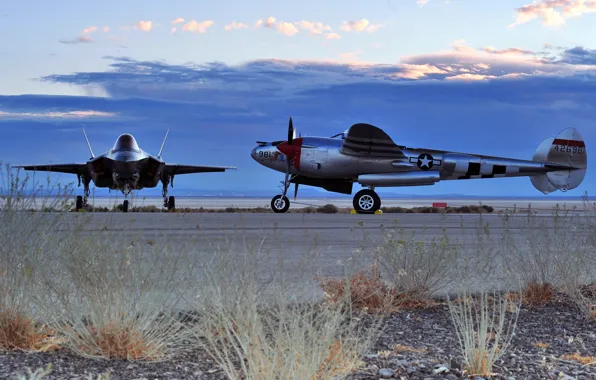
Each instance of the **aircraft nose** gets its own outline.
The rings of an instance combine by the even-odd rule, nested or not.
[[[255,147],[251,152],[251,157],[255,160],[257,160],[258,154],[257,152],[258,148],[259,147]]]

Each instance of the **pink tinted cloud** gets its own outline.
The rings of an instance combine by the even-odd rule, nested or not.
[[[206,20],[199,22],[196,21],[196,20],[192,20],[183,25],[182,30],[188,32],[205,33],[209,28],[213,26],[215,22],[212,20]]]
[[[174,25],[181,23],[184,23],[184,18],[177,18],[171,21],[173,22],[170,22]]]
[[[372,32],[376,31],[383,26],[380,24],[371,24],[369,20],[362,18],[364,19],[357,20],[345,21],[340,28],[345,31],[364,32],[362,31]]]
[[[299,29],[292,23],[288,22],[282,22],[278,23],[276,28],[280,33],[285,35],[288,36],[293,36],[298,33],[299,33]]]
[[[82,32],[82,34],[88,34],[94,32],[95,32],[99,29],[98,28],[97,26],[90,26],[92,27],[85,28]]]
[[[325,39],[341,39],[341,36],[337,33],[329,33],[325,34]]]
[[[509,25],[510,28],[526,23],[539,18],[542,20],[542,24],[546,26],[555,27],[565,25],[568,18],[580,16],[587,13],[596,12],[596,0],[538,0],[516,9],[515,21]]]
[[[311,35],[321,35],[325,32],[331,32],[332,28],[328,25],[324,24],[320,22],[315,22],[302,20],[296,23],[297,26],[306,31]]]
[[[140,21],[135,24],[134,23],[134,28],[137,29],[147,32],[151,31],[153,27],[153,22],[151,21]]]
[[[16,119],[39,118],[64,118],[66,119],[94,117],[110,117],[117,116],[118,113],[105,112],[101,111],[89,110],[78,110],[80,111],[48,112],[10,112],[0,111],[0,119]]]
[[[270,16],[265,19],[266,20],[259,19],[255,24],[255,28],[264,27],[268,28],[272,28],[275,26],[276,18],[272,16]]]

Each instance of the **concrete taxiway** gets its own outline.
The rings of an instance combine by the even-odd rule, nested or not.
[[[68,218],[86,218],[85,230],[110,235],[110,239],[128,244],[133,240],[142,244],[152,242],[148,249],[160,241],[167,241],[171,250],[182,253],[190,263],[199,264],[209,260],[215,255],[231,254],[240,257],[249,250],[270,254],[273,259],[263,262],[264,269],[274,271],[281,258],[284,263],[283,271],[287,280],[298,287],[318,288],[312,276],[317,272],[325,275],[342,276],[345,270],[364,269],[371,263],[372,255],[389,234],[396,234],[401,230],[409,237],[419,240],[429,241],[444,234],[461,246],[462,260],[476,258],[481,262],[486,259],[483,255],[498,254],[499,240],[505,228],[503,216],[487,214],[481,216],[476,214],[385,214],[381,215],[237,213],[189,213],[185,214],[165,213],[105,213],[83,214],[71,213]],[[499,286],[508,287],[512,286],[497,267],[488,274],[474,270],[468,279],[481,287]],[[512,216],[508,218],[509,230],[514,240],[523,243],[525,216]],[[552,217],[542,216],[538,218],[545,223],[546,232],[553,229]],[[525,244],[520,244],[521,249],[526,249]]]

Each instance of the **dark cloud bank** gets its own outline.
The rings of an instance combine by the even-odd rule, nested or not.
[[[158,145],[165,127],[173,128],[183,140],[181,149],[198,147],[211,152],[210,160],[233,164],[238,160],[244,161],[255,140],[283,138],[289,115],[293,117],[298,130],[308,135],[332,135],[357,122],[370,122],[386,130],[398,143],[474,152],[529,158],[542,140],[568,127],[577,127],[587,143],[596,142],[596,70],[596,50],[576,47],[562,51],[556,56],[539,56],[511,49],[500,54],[481,52],[451,52],[410,57],[395,65],[352,65],[332,63],[259,60],[235,67],[220,63],[176,65],[158,61],[139,61],[125,57],[105,57],[113,61],[108,72],[86,72],[44,77],[43,81],[70,84],[105,92],[109,97],[40,96],[31,95],[0,96],[0,123],[11,138],[35,129],[42,140],[56,129],[80,128],[82,119],[18,118],[18,113],[89,110],[118,114],[114,117],[85,118],[83,122],[110,141],[123,127],[134,133],[143,135],[147,144]],[[248,172],[277,178],[274,174],[251,165]],[[590,172],[584,184],[594,184],[594,176]],[[214,148],[221,143],[227,150]],[[269,187],[274,186],[274,181],[267,180]]]

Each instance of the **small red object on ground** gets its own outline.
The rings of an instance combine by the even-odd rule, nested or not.
[[[447,207],[447,203],[443,202],[433,202],[433,207],[438,208],[445,208]]]

